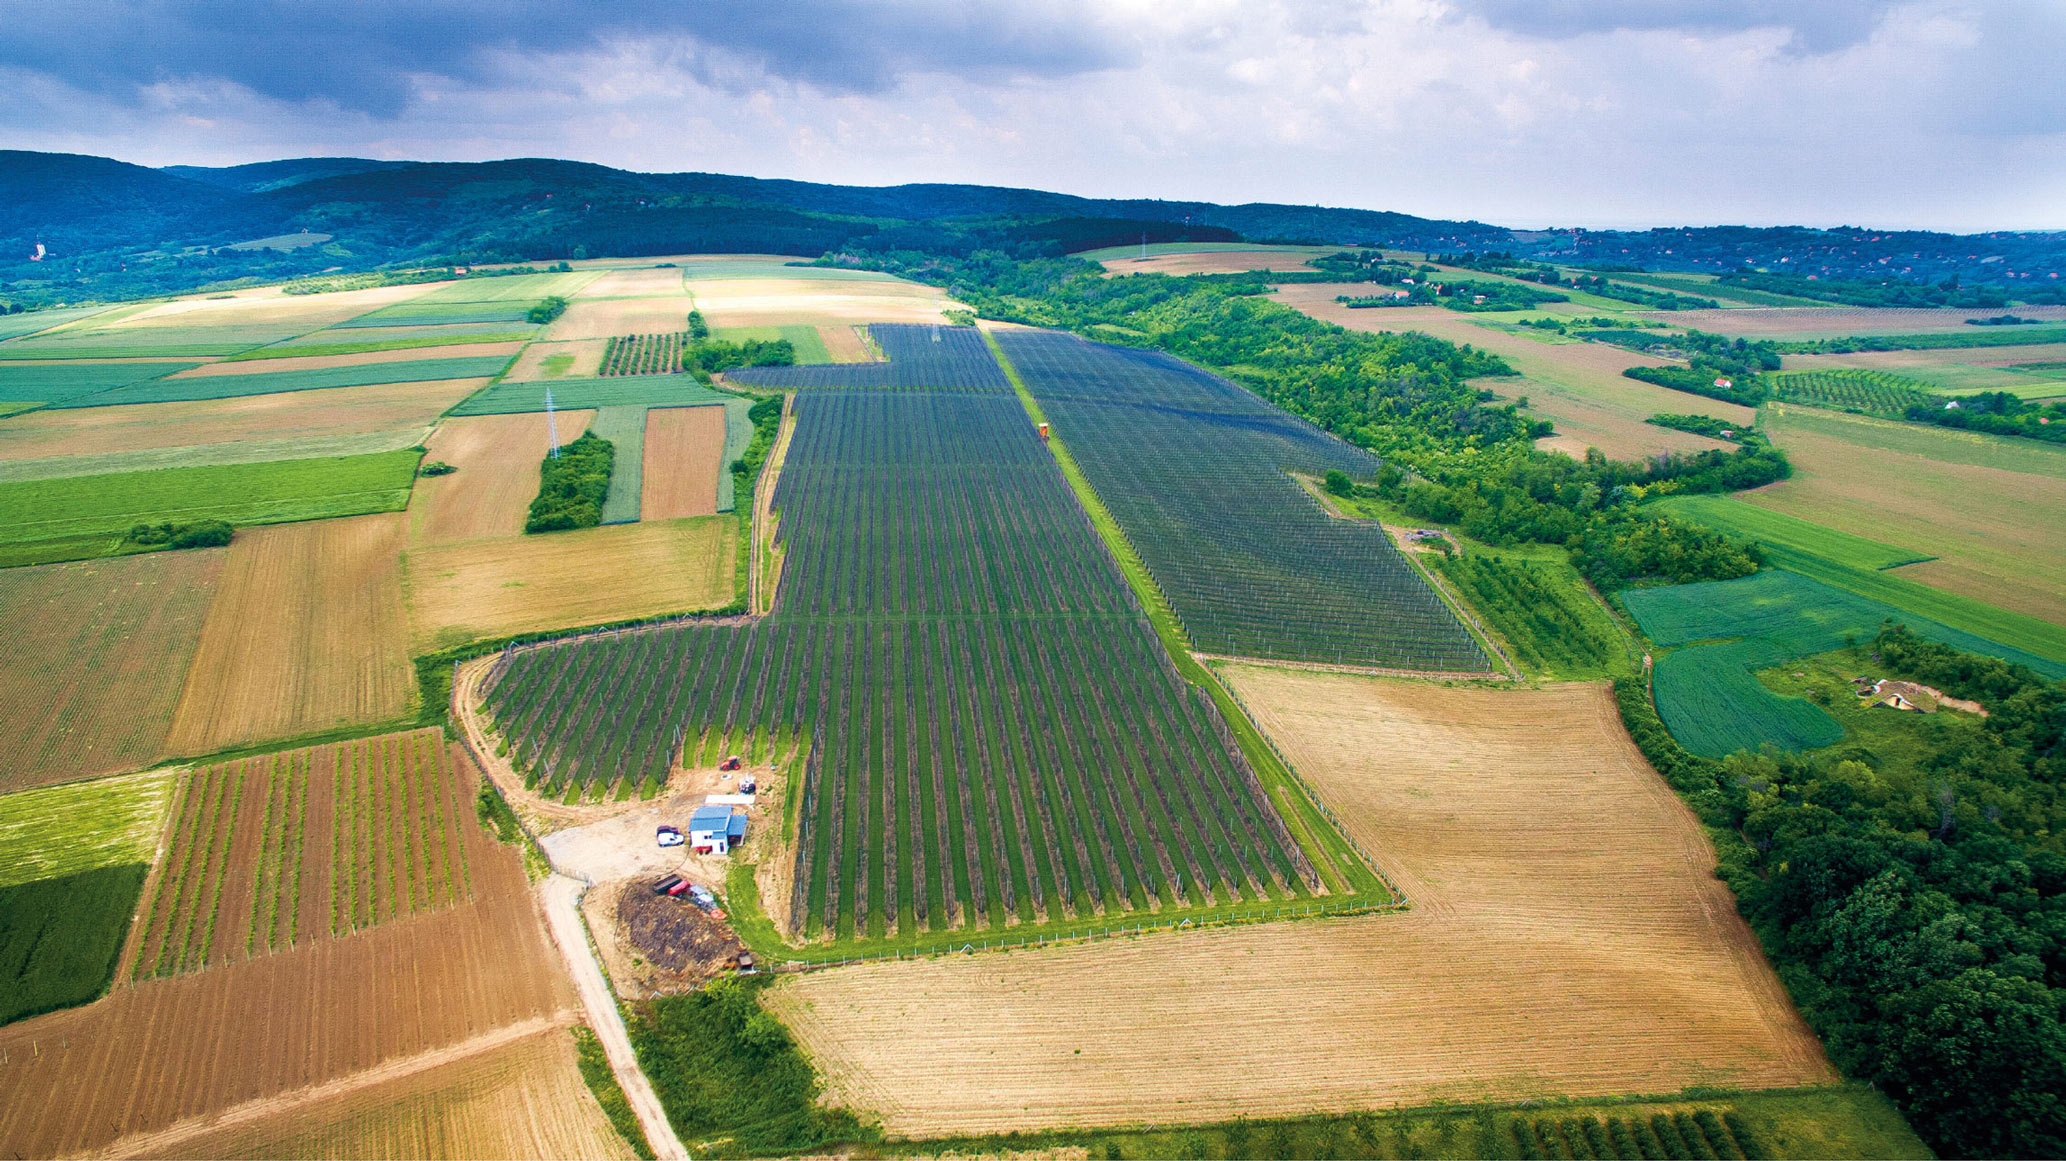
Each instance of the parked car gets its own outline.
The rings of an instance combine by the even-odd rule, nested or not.
[[[677,827],[669,825],[663,825],[657,828],[656,835],[657,845],[663,848],[683,846],[686,840],[681,830]]]

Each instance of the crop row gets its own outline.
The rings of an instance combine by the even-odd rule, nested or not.
[[[637,334],[609,338],[598,374],[605,377],[632,375],[678,373],[684,368],[683,357],[691,342],[688,332]]]
[[[511,653],[487,697],[514,763],[534,785],[568,796],[657,787],[676,760],[705,765],[724,752],[769,756],[808,751],[801,775],[794,927],[805,936],[869,937],[1298,895],[1313,874],[1208,701],[1177,675],[1016,400],[1007,392],[869,390],[807,392],[777,494],[787,557],[776,610],[760,622],[688,623]]]
[[[1712,1110],[1703,1110],[1649,1116],[1609,1118],[1584,1117],[1523,1119],[1517,1116],[1508,1124],[1521,1159],[1598,1159],[1609,1161],[1761,1161],[1770,1155],[1734,1109],[1717,1116]]]
[[[883,362],[739,368],[726,373],[729,380],[765,389],[916,388],[977,391],[1009,391],[1009,385],[976,328],[911,324],[877,324],[869,326],[869,334],[884,356]]]
[[[145,939],[132,971],[137,978],[173,975],[205,966],[209,955],[217,901],[226,869],[244,779],[241,763],[227,763],[199,769],[186,778],[179,794],[173,833],[143,930]]]
[[[1164,355],[1092,343],[1071,336],[1031,331],[1002,333],[999,340],[1103,502],[1151,573],[1196,646],[1212,653],[1427,670],[1487,671],[1491,664],[1462,624],[1376,525],[1329,516],[1292,476],[1339,470],[1360,478],[1377,474],[1378,459],[1276,408],[1236,385]]]
[[[1925,383],[1886,372],[1866,369],[1844,368],[1837,369],[1770,373],[1766,377],[1776,399],[1885,417],[1900,418],[1910,406],[1943,401]]]
[[[466,896],[464,852],[457,823],[463,816],[451,766],[433,731],[419,731],[411,734],[389,735],[339,747],[334,775],[336,808],[333,817],[332,932],[337,936],[412,912],[444,906]]]

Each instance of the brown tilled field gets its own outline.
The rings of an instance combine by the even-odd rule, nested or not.
[[[0,769],[0,791],[139,768],[164,755],[166,738],[228,550],[206,549],[0,570],[0,622],[8,626],[8,648],[0,666],[0,720],[10,724],[6,765]]]
[[[486,383],[483,379],[466,379],[412,384],[323,389],[223,399],[42,411],[0,420],[0,459],[17,459],[182,447],[234,441],[315,438],[370,432],[427,428],[437,416]]]
[[[818,332],[832,361],[841,363],[874,361],[876,356],[863,339],[856,325],[834,325],[818,326]]]
[[[411,543],[417,546],[521,535],[528,507],[539,490],[540,464],[549,449],[548,422],[543,412],[522,414],[460,417],[445,420],[427,442],[426,462],[443,461],[459,469],[452,474],[418,479],[412,494],[409,514]],[[558,411],[552,424],[562,444],[578,438],[593,418],[594,410]]]
[[[574,999],[544,932],[515,849],[497,845],[471,817],[472,768],[456,758],[468,772],[458,792],[473,901],[381,924],[345,938],[329,937],[325,927],[293,948],[185,975],[119,986],[97,1003],[24,1021],[0,1031],[0,1151],[9,1155],[52,1156],[98,1151],[127,1156],[151,1151],[150,1140],[175,1140],[225,1112],[271,1111],[280,1097],[322,1086],[321,1095],[341,1097],[404,1069],[472,1055],[480,1038],[499,1033],[511,1041],[569,1020]],[[309,817],[309,836],[326,833],[328,824]]]
[[[599,375],[608,340],[599,338],[554,342],[533,342],[524,347],[521,355],[503,376],[503,380],[521,382],[565,378],[590,378]]]
[[[1368,293],[1368,288],[1344,284],[1305,284],[1282,287],[1275,296],[1279,301],[1320,319],[1363,331],[1415,331],[1501,355],[1522,374],[1519,378],[1489,378],[1479,383],[1510,399],[1527,395],[1530,413],[1556,422],[1558,432],[1540,445],[1582,457],[1587,446],[1598,447],[1612,458],[1635,459],[1666,451],[1697,451],[1731,446],[1718,441],[1644,423],[1650,415],[1662,412],[1698,413],[1749,426],[1753,410],[1626,378],[1621,372],[1628,367],[1666,365],[1668,361],[1594,342],[1551,342],[1477,325],[1469,316],[1437,307],[1351,309],[1333,301],[1338,294]]]
[[[478,1051],[449,1060],[411,1061],[390,1070],[395,1074],[343,1093],[271,1102],[192,1133],[168,1133],[137,1141],[129,1156],[306,1159],[407,1157],[457,1161],[468,1158],[578,1158],[612,1161],[634,1156],[585,1087],[576,1067],[572,1039],[567,1029],[554,1024],[509,1040],[497,1034],[468,1043],[484,1045]]]
[[[643,449],[640,519],[651,520],[714,515],[726,433],[725,408],[717,406],[681,408],[657,408],[648,410]]]
[[[464,833],[471,810],[472,770],[454,764],[438,730],[427,729],[249,758],[201,768],[182,776],[161,867],[139,912],[130,975],[136,978],[176,975],[279,952],[317,939],[339,936],[403,916],[453,906],[471,897]]]
[[[1241,666],[1227,672],[1266,729],[1413,901],[1409,913],[1133,937],[1062,948],[864,966],[784,978],[769,999],[826,1074],[832,1099],[879,1114],[892,1134],[974,1133],[1069,1125],[1198,1122],[1400,1105],[1671,1092],[1698,1085],[1769,1089],[1837,1079],[1712,872],[1713,856],[1696,822],[1627,740],[1604,685],[1497,690]]]
[[[654,521],[411,549],[404,563],[414,646],[419,652],[469,640],[723,607],[734,599],[736,519],[726,516]]]
[[[396,720],[407,710],[414,687],[402,600],[400,560],[407,514],[392,513],[244,529],[234,539],[167,745],[172,754],[198,754],[341,726]]]

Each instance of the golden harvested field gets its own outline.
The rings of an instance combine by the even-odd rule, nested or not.
[[[485,1036],[512,1041],[569,1021],[574,999],[546,937],[518,855],[485,836],[469,812],[462,822],[474,901],[381,925],[341,939],[318,937],[288,950],[187,975],[120,986],[95,1004],[22,1021],[0,1031],[0,1151],[10,1155],[51,1156],[96,1152],[125,1156],[182,1150],[175,1143],[222,1113],[270,1112],[288,1094],[338,1096],[389,1078],[385,1073],[472,1056]],[[471,780],[462,787],[462,802],[471,802]]]
[[[657,408],[647,411],[642,467],[640,511],[643,521],[716,514],[717,488],[726,435],[725,408],[717,406],[685,408]]]
[[[1282,287],[1274,298],[1317,318],[1361,331],[1417,331],[1502,356],[1522,374],[1520,378],[1490,378],[1479,382],[1509,400],[1525,395],[1530,399],[1529,413],[1555,421],[1558,434],[1540,442],[1540,446],[1582,457],[1587,447],[1598,447],[1611,458],[1635,459],[1665,451],[1697,451],[1731,446],[1718,441],[1645,423],[1650,415],[1665,412],[1705,414],[1748,426],[1753,420],[1753,410],[1626,378],[1621,372],[1629,367],[1667,365],[1669,361],[1594,342],[1552,342],[1478,325],[1467,315],[1437,307],[1351,309],[1333,301],[1337,295],[1367,293],[1369,288],[1348,284],[1307,284]]]
[[[42,411],[0,420],[0,460],[184,447],[247,440],[313,439],[372,432],[428,428],[438,415],[483,385],[484,380],[470,379],[425,383],[335,388],[221,399]]]
[[[445,461],[459,470],[449,475],[419,478],[412,493],[409,513],[411,542],[414,546],[521,535],[529,505],[539,490],[541,463],[550,447],[549,432],[555,429],[562,445],[579,437],[593,418],[593,409],[557,412],[550,426],[544,413],[457,417],[445,420],[427,442],[426,462]]]
[[[391,721],[407,711],[414,688],[401,595],[399,558],[405,536],[405,512],[246,528],[235,537],[166,746],[171,753],[195,755],[337,727]]]
[[[577,1071],[572,1039],[565,1027],[551,1025],[510,1038],[499,1032],[470,1041],[460,1049],[481,1046],[467,1055],[452,1050],[384,1069],[383,1076],[338,1094],[315,1093],[286,1102],[269,1102],[190,1134],[167,1133],[141,1144],[130,1156],[305,1159],[409,1157],[457,1161],[468,1158],[629,1160],[633,1155],[608,1121]]]
[[[0,769],[0,791],[139,768],[164,756],[166,738],[228,550],[202,549],[0,570],[0,622],[8,626],[9,644],[0,666],[0,720],[9,723],[6,765]]]
[[[183,328],[220,327],[289,327],[313,331],[434,290],[438,284],[421,284],[309,295],[241,295],[229,298],[195,297],[164,303],[110,324],[101,324],[90,329],[134,333],[141,341],[151,330],[168,325]]]
[[[1735,910],[1697,823],[1626,739],[1604,685],[1498,690],[1239,666],[1226,671],[1271,735],[1413,900],[1410,913],[1142,936],[1061,948],[864,966],[784,978],[768,996],[827,1076],[832,1099],[880,1114],[890,1133],[918,1135],[1089,1125],[1198,1122],[1402,1105],[1677,1091],[1690,1085],[1778,1088],[1837,1079]]]
[[[369,365],[447,358],[464,358],[514,355],[523,347],[520,341],[362,352],[324,356],[298,356],[209,363],[167,378],[183,379],[245,374],[318,370],[335,367]]]
[[[563,378],[585,378],[598,376],[608,339],[598,338],[557,342],[533,342],[524,347],[522,354],[503,377],[507,381],[533,381]]]
[[[579,297],[586,299],[621,297],[649,297],[682,294],[684,285],[684,271],[678,267],[650,267],[639,269],[617,269],[603,274],[585,287]]]
[[[941,310],[957,308],[957,302],[934,288],[901,281],[822,280],[801,278],[691,280],[696,305],[712,327],[800,324],[826,326],[887,322],[929,323],[945,321]]]
[[[679,332],[688,330],[687,316],[698,304],[678,289],[673,295],[661,297],[598,299],[586,296],[574,300],[563,315],[550,326],[545,337],[554,342],[589,339],[599,339],[630,334]]]
[[[1744,500],[1823,525],[1940,558],[1899,569],[1897,575],[2057,623],[2066,623],[2066,448],[2035,441],[1893,422],[1784,404],[1768,405],[1764,422],[1775,443],[1787,453],[1795,469],[1790,479],[1739,496]]]
[[[1309,258],[1338,251],[1340,247],[1322,247],[1309,250],[1233,250],[1151,255],[1147,259],[1131,256],[1102,258],[1099,263],[1112,276],[1139,273],[1186,275],[1220,273],[1243,273],[1256,270],[1302,272],[1310,272],[1314,269],[1306,263]]]
[[[857,327],[852,325],[825,325],[817,328],[828,353],[833,361],[842,363],[875,361],[875,354],[869,348]]]
[[[480,638],[588,625],[722,607],[734,600],[736,520],[729,515],[694,519],[649,521],[562,532],[414,548],[406,555],[405,566],[414,650],[419,652]]]
[[[1643,317],[1668,324],[1734,336],[1761,338],[1805,338],[1938,332],[1961,333],[1997,329],[1968,327],[1964,320],[2003,312],[1981,308],[1949,309],[1822,307],[1749,307],[1668,312],[1645,312]],[[2066,306],[2016,307],[2018,316],[2050,322],[2066,320]]]

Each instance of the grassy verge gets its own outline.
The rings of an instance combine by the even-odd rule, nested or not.
[[[1331,892],[1380,895],[1389,900],[1397,896],[1326,817],[1316,799],[1262,736],[1239,703],[1210,670],[1193,656],[1165,596],[1059,437],[1047,442],[1063,474],[1107,546],[1180,674],[1210,695],[1291,832]],[[989,331],[982,335],[1034,423],[1047,422],[1039,404]]]
[[[586,1026],[577,1024],[570,1029],[576,1046],[578,1070],[613,1127],[642,1161],[652,1161],[655,1156],[631,1107],[608,1062],[604,1049],[594,1032]]]
[[[1627,1148],[1661,1116],[1677,1130],[1690,1120],[1719,1126],[1719,1135],[1753,1157],[1928,1158],[1931,1154],[1884,1097],[1863,1084],[1751,1092],[1692,1090],[1676,1096],[1534,1102],[1518,1105],[1452,1105],[1276,1120],[1237,1120],[1206,1125],[1149,1129],[1082,1130],[889,1142],[850,1148],[852,1157],[1062,1155],[1078,1149],[1088,1158],[1406,1158],[1641,1157],[1653,1154]],[[1570,1136],[1589,1137],[1588,1120],[1607,1138],[1605,1151]],[[1710,1156],[1709,1152],[1669,1152],[1673,1140],[1657,1156]],[[1535,1134],[1531,1150],[1516,1131]]]

